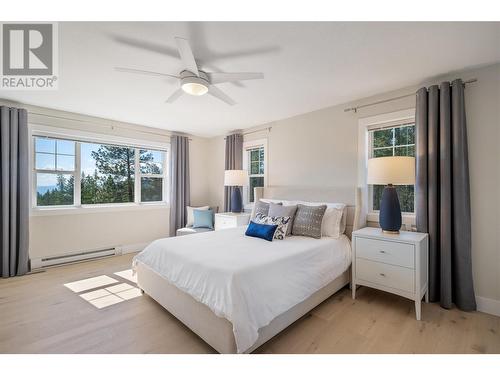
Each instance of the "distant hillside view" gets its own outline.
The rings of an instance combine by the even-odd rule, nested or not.
[[[53,186],[48,185],[50,186],[37,186],[37,194],[41,194],[42,195],[47,192],[51,190],[53,190],[57,189],[56,185],[51,185]]]
[[[134,202],[135,184],[135,149],[126,147],[81,143],[81,161],[82,165],[81,180],[81,204],[129,203]],[[45,183],[37,186],[37,206],[74,205],[74,175],[67,173],[57,174],[43,174],[42,178]],[[162,201],[162,180],[158,178],[141,178],[141,201]],[[145,174],[162,174],[162,165],[156,162],[161,156],[161,152],[140,150],[140,164],[141,172]]]

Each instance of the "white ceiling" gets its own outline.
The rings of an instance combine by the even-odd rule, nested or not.
[[[235,129],[242,129],[379,93],[416,84],[434,76],[478,65],[500,62],[500,23],[345,23],[273,22],[269,23],[221,22],[183,23],[104,22],[100,23],[59,23],[60,46],[59,90],[51,92],[3,91],[0,96],[20,102],[205,136],[219,135]],[[231,107],[211,96],[193,97],[185,95],[173,104],[165,104],[165,100],[179,86],[176,80],[114,72],[112,67],[119,66],[176,74],[183,68],[176,54],[174,36],[189,38],[194,53],[202,68],[207,71],[243,72],[252,71],[265,73],[265,80],[247,81],[242,84],[225,83],[217,85],[238,103]],[[145,49],[146,44],[157,52]]]

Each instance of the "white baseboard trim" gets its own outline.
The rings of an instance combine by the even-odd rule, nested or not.
[[[150,242],[144,242],[146,243],[141,243],[126,245],[121,245],[116,247],[117,251],[117,254],[124,254],[142,251]]]
[[[497,316],[500,316],[500,301],[484,297],[478,296],[476,296],[476,298],[477,310],[486,313]]]

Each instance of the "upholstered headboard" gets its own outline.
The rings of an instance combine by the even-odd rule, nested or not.
[[[350,239],[353,230],[359,229],[365,226],[361,221],[361,189],[349,187],[335,187],[327,188],[295,187],[274,186],[270,187],[258,187],[254,188],[255,202],[262,198],[272,199],[297,200],[316,202],[341,203],[346,204],[347,219],[346,220],[346,234]]]

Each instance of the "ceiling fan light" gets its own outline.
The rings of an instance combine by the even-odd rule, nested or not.
[[[182,84],[182,87],[183,91],[190,95],[199,96],[206,94],[208,91],[208,87],[200,83],[193,82],[190,82]]]

